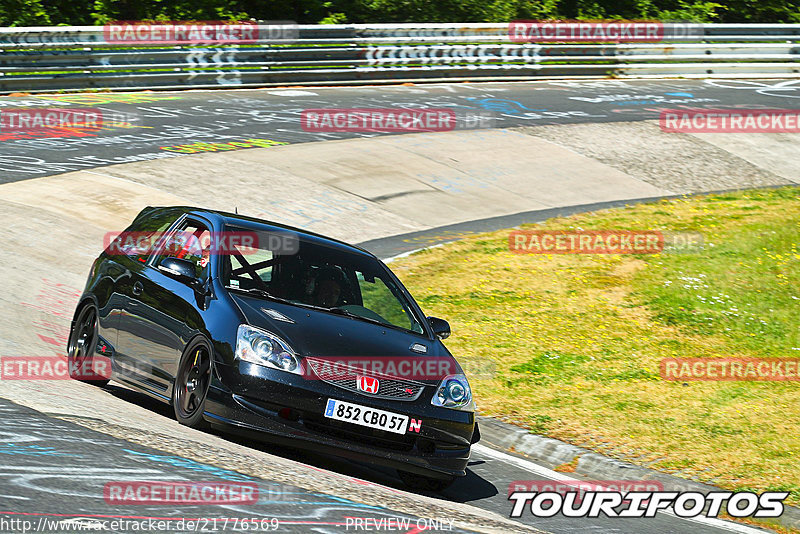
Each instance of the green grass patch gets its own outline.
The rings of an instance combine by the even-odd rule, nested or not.
[[[699,232],[704,238],[703,248],[692,253],[647,255],[518,255],[508,251],[508,231],[478,235],[400,259],[391,265],[429,314],[448,318],[454,330],[447,347],[469,368],[480,369],[471,378],[480,413],[502,418],[541,433],[620,458],[729,488],[765,491],[778,486],[792,492],[788,502],[800,504],[800,382],[666,382],[659,377],[660,361],[677,357],[800,357],[800,188],[782,188],[669,200],[555,219],[534,227],[539,229],[648,230]]]

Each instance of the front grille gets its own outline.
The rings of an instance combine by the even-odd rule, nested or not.
[[[426,384],[420,382],[394,377],[346,365],[333,359],[322,359],[306,357],[305,360],[310,368],[319,379],[340,388],[374,398],[381,398],[405,401],[412,401],[418,399]],[[379,388],[377,393],[368,393],[358,389],[358,376],[367,376],[379,380]]]

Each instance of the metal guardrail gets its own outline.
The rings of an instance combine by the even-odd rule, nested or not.
[[[101,26],[0,28],[0,92],[38,92],[76,89],[153,89],[268,86],[290,84],[334,84],[420,81],[424,80],[533,79],[544,76],[715,76],[771,76],[788,77],[800,75],[800,24],[750,24],[662,25],[668,30],[657,43],[516,43],[509,35],[509,24],[369,24],[365,25],[292,25],[293,38],[259,39],[247,43],[209,44],[144,44],[111,42]]]

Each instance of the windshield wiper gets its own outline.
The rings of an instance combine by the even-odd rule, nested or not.
[[[361,320],[382,326],[390,326],[383,322],[375,319],[356,314],[345,309],[338,307],[331,308],[320,308],[333,313]]]
[[[330,311],[329,308],[313,305],[276,296],[268,291],[258,288],[250,288],[246,289],[227,286],[227,288],[255,295],[261,296],[268,299],[279,302],[295,306],[303,307],[323,311]]]
[[[258,288],[252,288],[246,289],[229,286],[227,288],[263,297],[275,301],[288,304],[332,313],[368,322],[385,327],[391,327],[391,325],[375,319],[356,314],[340,307],[335,307],[329,308],[306,303],[289,300],[281,297],[278,297],[265,290]]]
[[[265,290],[257,288],[249,288],[247,289],[230,286],[226,286],[226,288],[230,289],[260,296],[272,300],[288,304],[296,304],[288,299],[281,298],[283,297],[278,297]]]

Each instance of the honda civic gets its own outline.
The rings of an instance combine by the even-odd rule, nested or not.
[[[69,369],[74,378],[103,386],[112,379],[171,405],[179,423],[192,427],[212,427],[263,440],[394,468],[409,487],[424,490],[442,490],[465,472],[471,445],[480,440],[471,388],[461,367],[441,341],[451,334],[447,321],[425,315],[408,291],[383,262],[369,252],[352,245],[303,230],[236,214],[184,207],[146,207],[126,230],[108,238],[105,248],[93,264],[73,318],[68,344]]]

